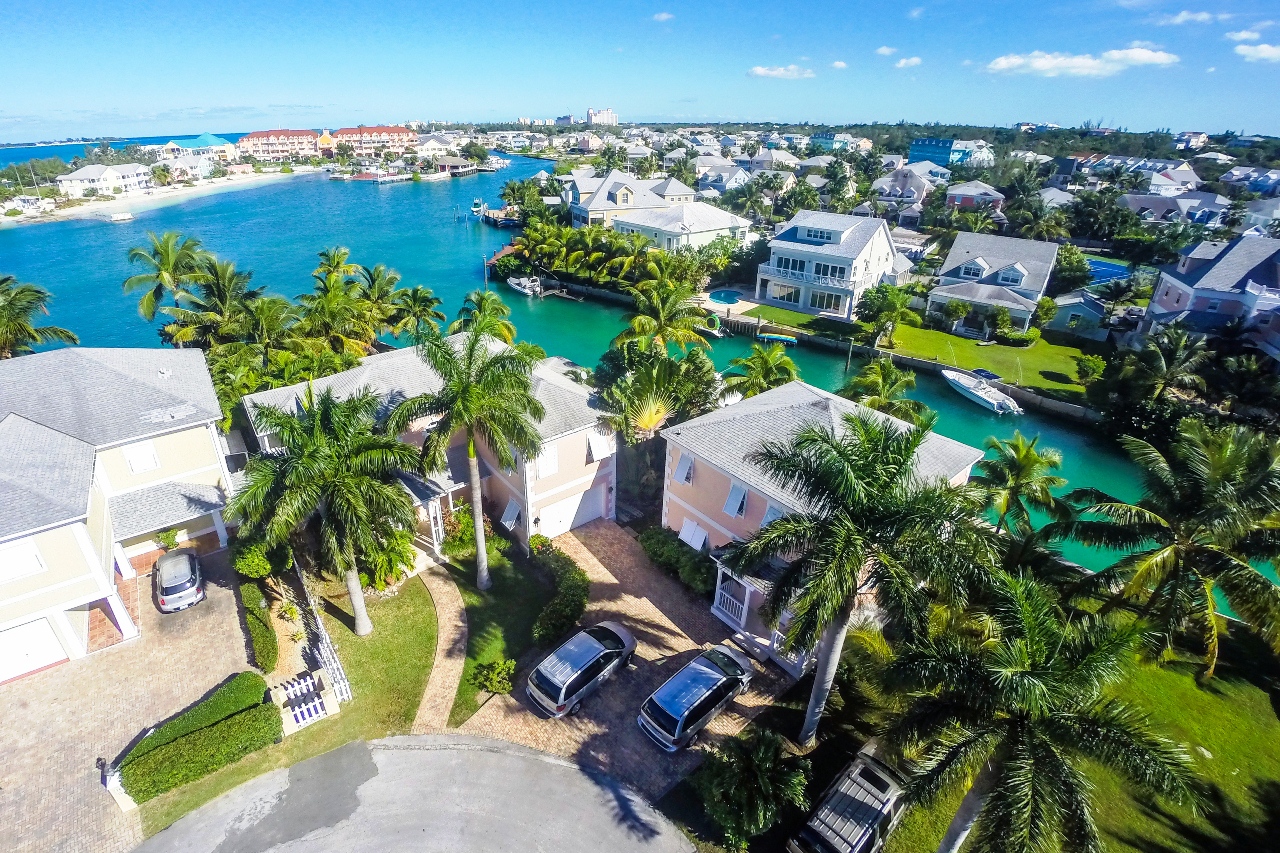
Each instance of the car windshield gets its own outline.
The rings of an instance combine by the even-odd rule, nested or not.
[[[714,664],[725,676],[732,677],[740,677],[745,674],[744,669],[729,655],[718,649],[711,649],[704,653],[702,657]]]
[[[560,699],[561,685],[557,684],[539,668],[533,671],[530,680],[536,689],[554,703],[558,703]]]
[[[601,644],[605,649],[614,651],[621,650],[626,646],[623,640],[613,631],[601,625],[585,629],[585,633],[589,635]]]
[[[678,727],[679,721],[664,709],[651,697],[646,702],[643,708],[646,717],[662,731],[674,738]]]

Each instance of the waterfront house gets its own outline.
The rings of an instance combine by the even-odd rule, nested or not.
[[[562,358],[550,357],[537,364],[531,377],[534,395],[546,411],[537,427],[543,450],[535,459],[517,454],[513,468],[504,469],[482,439],[476,447],[480,461],[483,499],[490,517],[524,545],[537,532],[551,538],[599,517],[614,518],[616,494],[616,434],[599,428],[600,411],[592,390],[571,380],[567,374],[575,365]],[[294,411],[309,390],[318,395],[329,389],[341,400],[367,389],[383,402],[380,414],[385,416],[399,401],[441,389],[441,378],[410,347],[366,356],[357,367],[328,377],[245,396],[243,405],[250,415],[262,405]],[[467,448],[464,432],[452,437],[445,468],[427,477],[406,474],[401,479],[414,502],[419,523],[419,539],[438,554],[444,539],[443,517],[469,498]],[[419,447],[437,419],[427,418],[414,424],[400,438]],[[273,434],[258,432],[254,435],[264,451],[278,446]]]
[[[618,170],[612,170],[601,178],[594,175],[574,176],[566,189],[566,198],[570,207],[571,220],[574,227],[581,227],[590,224],[610,225],[617,212],[663,209],[673,205],[693,202],[695,193],[693,189],[672,178],[659,178],[641,179],[632,174]]]
[[[967,140],[932,138],[917,138],[911,142],[908,158],[908,163],[915,163],[927,160],[945,166],[957,164],[979,168],[987,168],[995,165],[994,149],[984,140]]]
[[[939,284],[929,291],[926,309],[928,313],[941,313],[948,302],[958,299],[975,309],[957,324],[957,331],[972,336],[985,336],[989,314],[1000,307],[1008,309],[1015,330],[1026,331],[1029,327],[1039,299],[1043,296],[1058,253],[1058,244],[995,235],[959,232],[939,272]]]
[[[215,164],[208,156],[182,155],[161,162],[157,165],[163,165],[168,168],[171,176],[176,180],[199,179],[207,178],[213,170]]]
[[[63,348],[0,361],[0,682],[90,653],[138,635],[138,607],[149,606],[150,585],[137,577],[149,574],[160,553],[159,531],[173,531],[178,541],[203,553],[226,545],[227,536],[221,513],[231,483],[227,447],[214,425],[223,417],[202,353],[198,350]]]
[[[379,157],[387,150],[399,155],[415,151],[418,143],[418,133],[401,126],[376,126],[344,127],[332,134],[336,146],[344,144],[351,146],[354,156],[359,157]]]
[[[455,150],[453,143],[448,139],[438,134],[420,134],[415,148],[419,156],[428,158],[442,156],[449,154]]]
[[[755,300],[807,313],[849,320],[858,300],[867,289],[884,281],[894,280],[896,253],[886,220],[812,211],[799,211],[789,222],[778,225],[776,236],[769,242],[770,259],[758,267]]]
[[[842,431],[845,414],[866,415],[905,430],[909,425],[797,380],[662,431],[666,444],[661,524],[678,533],[681,540],[696,550],[710,552],[718,569],[711,612],[735,631],[735,640],[759,659],[770,659],[797,678],[810,664],[810,657],[783,652],[781,646],[788,615],[784,613],[776,626],[771,626],[760,612],[783,566],[766,563],[734,572],[719,560],[723,547],[746,539],[777,518],[811,509],[798,494],[779,485],[747,457],[766,439],[784,441],[805,426],[816,424]],[[968,480],[971,468],[983,455],[982,451],[930,431],[916,454],[916,474],[923,479],[960,485]]]
[[[239,160],[239,150],[237,146],[220,137],[205,133],[197,137],[173,140],[159,147],[156,154],[160,160],[170,160],[185,156],[204,157],[225,163],[233,162]]]
[[[1154,223],[1180,222],[1201,224],[1217,228],[1230,205],[1230,199],[1214,193],[1197,191],[1171,196],[1146,193],[1142,194],[1134,193],[1121,195],[1116,201],[1119,205],[1132,211],[1145,222]]]
[[[623,234],[639,234],[649,238],[653,246],[669,251],[685,246],[696,247],[703,246],[722,236],[729,236],[742,244],[749,232],[750,221],[720,208],[698,201],[688,203],[674,204],[665,208],[633,210],[618,212],[612,218],[612,229]]]
[[[994,211],[999,211],[1005,200],[1005,196],[992,186],[981,181],[975,180],[946,187],[946,205],[951,208],[958,209],[988,208]]]
[[[280,161],[298,157],[307,158],[321,154],[317,143],[321,135],[312,130],[301,130],[275,129],[277,130],[254,131],[243,136],[235,143],[241,155],[252,157],[257,160]]]
[[[141,194],[151,189],[153,185],[151,167],[142,164],[131,163],[111,166],[97,165],[87,165],[68,174],[57,176],[56,181],[60,194],[73,198],[96,196],[127,196]]]

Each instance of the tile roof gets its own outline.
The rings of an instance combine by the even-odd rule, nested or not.
[[[682,233],[698,233],[715,230],[744,228],[750,226],[750,221],[717,207],[700,202],[692,202],[661,209],[629,210],[614,215],[613,222]]]
[[[803,503],[798,495],[779,486],[756,465],[744,458],[759,448],[764,440],[786,440],[804,426],[817,424],[841,430],[844,414],[867,414],[880,421],[905,429],[905,423],[799,381],[795,381],[662,431],[663,436],[677,445],[690,451],[771,500],[794,510],[804,510]],[[965,471],[983,457],[983,451],[931,432],[921,446],[916,459],[916,474],[925,480],[948,480]]]
[[[1280,240],[1266,237],[1240,237],[1228,242],[1206,241],[1183,250],[1181,254],[1192,259],[1207,259],[1207,262],[1185,273],[1179,273],[1175,267],[1161,268],[1165,275],[1198,290],[1211,290],[1224,292],[1241,291],[1250,284],[1267,288],[1280,288]]]
[[[987,272],[979,281],[995,284],[999,271],[1016,263],[1021,265],[1027,273],[1019,289],[1040,292],[1044,290],[1056,259],[1058,248],[1057,243],[1027,240],[996,235],[959,232],[940,270],[940,277],[960,278],[960,269],[969,260],[980,259],[987,264]]]
[[[223,508],[226,502],[225,497],[217,486],[176,482],[166,482],[147,488],[113,496],[109,501],[113,535],[119,540],[158,530],[163,530]]]

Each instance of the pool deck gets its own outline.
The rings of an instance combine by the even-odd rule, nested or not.
[[[695,298],[695,302],[701,307],[723,318],[742,315],[761,304],[746,297],[748,291],[730,287],[721,287],[713,291],[733,290],[739,294],[739,299],[736,303],[728,304],[715,301],[710,298],[710,293],[700,293]]]

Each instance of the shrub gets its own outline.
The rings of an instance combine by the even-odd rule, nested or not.
[[[467,548],[474,549],[475,541],[474,525],[470,505],[466,503],[460,502],[443,518],[446,545],[455,548]],[[483,515],[484,533],[486,540],[491,540],[495,535],[490,520],[487,515]]]
[[[270,673],[275,670],[279,654],[278,641],[270,619],[270,609],[260,585],[255,581],[250,580],[240,584],[241,600],[244,607],[246,625],[253,651],[254,663],[263,673]]]
[[[509,694],[513,688],[512,680],[516,666],[516,660],[503,658],[496,662],[480,663],[476,665],[472,675],[472,681],[479,688],[490,693]]]
[[[177,530],[168,529],[155,533],[155,539],[165,551],[171,551],[177,548],[178,540]]]
[[[287,543],[270,549],[260,540],[245,537],[237,539],[233,549],[233,566],[238,574],[248,578],[261,579],[275,572],[282,572],[292,564],[293,558],[292,550]]]
[[[1094,355],[1082,355],[1075,358],[1077,378],[1081,385],[1089,385],[1102,377],[1107,365],[1106,360],[1100,356]]]
[[[577,624],[585,610],[589,595],[589,580],[586,574],[568,554],[553,546],[545,536],[536,535],[530,538],[531,557],[535,563],[552,574],[556,583],[556,593],[543,609],[535,621],[532,631],[535,642],[541,645],[548,645],[562,636]]]
[[[279,741],[282,736],[282,722],[279,710],[274,704],[260,704],[153,749],[121,768],[121,780],[126,791],[137,802],[142,803],[168,791],[203,777],[269,744]]]
[[[6,210],[4,216],[14,217],[19,216],[22,211],[17,208],[10,208]]]
[[[709,594],[715,588],[716,572],[714,563],[707,554],[695,550],[682,542],[674,531],[659,526],[647,529],[639,535],[638,540],[652,562],[667,573],[677,577],[689,587],[700,594]]]
[[[239,673],[214,691],[208,698],[193,706],[154,730],[133,747],[121,762],[122,767],[129,764],[156,749],[198,730],[203,729],[256,705],[262,704],[268,686],[262,676],[254,672],[247,671]]]
[[[1009,346],[1024,347],[1030,346],[1040,339],[1041,331],[1037,328],[1033,327],[1024,332],[1019,332],[1009,328],[996,328],[995,338],[998,343]]]

